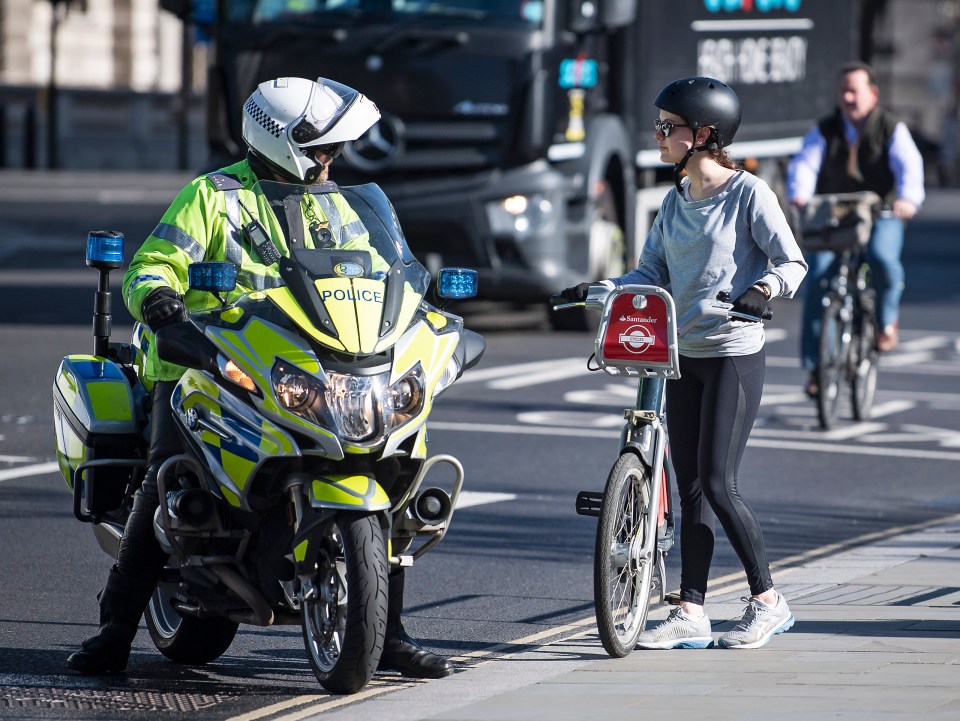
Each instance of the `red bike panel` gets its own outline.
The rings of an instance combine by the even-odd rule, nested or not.
[[[651,294],[645,296],[647,300],[646,306],[641,309],[634,307],[634,300],[640,294],[624,293],[614,299],[607,328],[603,340],[603,356],[606,361],[616,361],[632,362],[641,365],[645,363],[670,363],[669,348],[668,309],[664,298]]]

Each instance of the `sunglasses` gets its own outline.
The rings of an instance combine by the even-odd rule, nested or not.
[[[674,128],[684,128],[691,127],[687,124],[682,124],[667,120],[655,119],[654,124],[655,132],[659,132],[667,139]]]
[[[327,144],[309,147],[307,150],[312,151],[314,158],[324,155],[328,156],[332,159],[337,158],[341,153],[345,144],[344,142]]]

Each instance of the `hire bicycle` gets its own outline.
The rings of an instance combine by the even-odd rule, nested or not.
[[[672,467],[669,462],[665,412],[666,380],[680,378],[677,338],[706,316],[757,322],[761,319],[733,311],[726,298],[702,301],[677,322],[673,298],[662,287],[633,285],[611,290],[604,284],[591,285],[585,302],[569,302],[556,295],[550,299],[555,310],[577,307],[602,311],[589,371],[601,370],[613,376],[639,377],[635,408],[623,411],[626,420],[621,433],[620,450],[602,492],[582,491],[576,497],[576,513],[598,518],[594,559],[594,599],[598,631],[603,647],[613,657],[623,657],[631,652],[645,626],[650,608],[668,600],[666,589],[665,557],[674,544],[674,517],[672,505]]]
[[[865,250],[871,235],[873,223],[880,211],[880,198],[875,192],[864,192],[816,195],[803,207],[801,221],[802,246],[806,252],[828,251],[835,254],[835,262],[822,281],[824,291],[816,375],[818,391],[816,397],[819,423],[825,431],[834,427],[839,419],[842,390],[849,386],[853,418],[860,422],[870,418],[878,380],[879,354],[877,349],[878,325],[876,314],[876,293],[870,282],[870,270],[865,257]]]

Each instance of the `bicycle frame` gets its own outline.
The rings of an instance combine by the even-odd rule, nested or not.
[[[828,251],[834,253],[836,259],[824,281],[825,287],[821,315],[822,320],[817,363],[818,373],[817,384],[819,391],[816,399],[819,422],[823,429],[830,429],[836,423],[842,382],[850,385],[854,420],[863,420],[869,417],[876,385],[877,369],[875,310],[867,274],[865,251],[880,204],[880,197],[871,192],[814,196],[804,209],[803,241],[806,251]]]

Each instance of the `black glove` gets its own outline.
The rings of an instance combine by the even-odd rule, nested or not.
[[[145,298],[141,306],[141,316],[146,324],[151,330],[155,331],[164,326],[177,322],[186,320],[187,314],[181,296],[169,287],[164,286],[155,289]]]
[[[567,302],[581,302],[586,300],[590,285],[589,283],[584,282],[572,287],[564,289],[560,292],[560,296]]]
[[[763,316],[767,309],[767,301],[766,296],[763,291],[755,287],[749,287],[743,294],[733,301],[733,310],[741,313],[759,318]]]

